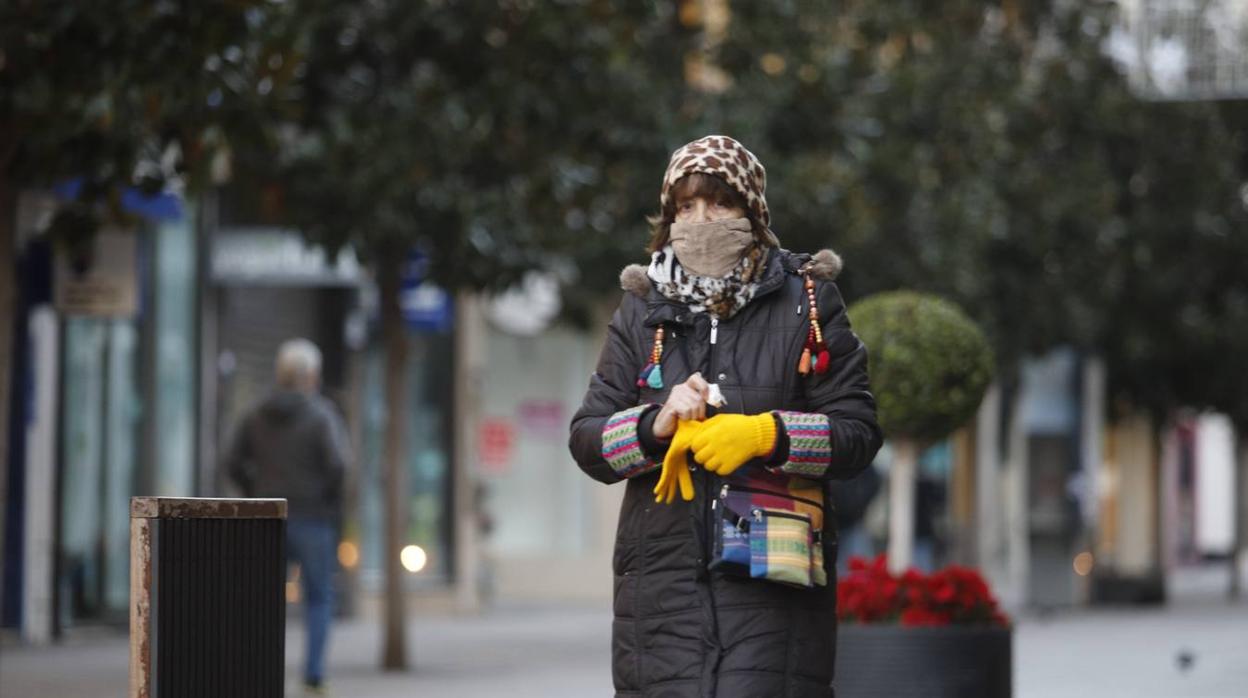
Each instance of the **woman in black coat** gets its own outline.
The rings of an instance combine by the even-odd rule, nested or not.
[[[835,517],[825,510],[827,481],[852,477],[870,463],[882,440],[868,383],[866,349],[851,330],[835,279],[841,262],[832,251],[800,256],[781,249],[769,226],[764,170],[754,155],[730,137],[707,136],[674,152],[661,188],[660,213],[652,222],[651,265],[627,267],[620,277],[627,292],[609,327],[607,339],[583,404],[572,420],[570,448],[581,469],[598,481],[628,483],[619,519],[614,557],[613,677],[617,697],[830,697],[835,652]]]

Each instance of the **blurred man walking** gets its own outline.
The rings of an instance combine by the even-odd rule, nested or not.
[[[350,454],[343,422],[330,402],[320,395],[321,355],[317,347],[306,339],[292,339],[281,345],[276,360],[276,388],[246,414],[236,429],[223,462],[229,477],[247,497],[279,497],[288,499],[287,543],[288,559],[299,564],[307,635],[304,677],[305,687],[310,694],[324,694],[324,657],[333,607],[332,575],[336,560],[336,547],[342,506],[343,474]]]

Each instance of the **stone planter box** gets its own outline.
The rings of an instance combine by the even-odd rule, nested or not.
[[[930,627],[905,627],[897,625],[868,625],[840,623],[838,629],[835,681],[837,698],[1009,698],[1012,694],[1012,630],[1008,628],[964,626]]]

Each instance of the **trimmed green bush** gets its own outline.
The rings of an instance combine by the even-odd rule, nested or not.
[[[909,438],[924,442],[944,438],[967,422],[975,413],[992,378],[994,363],[992,351],[979,327],[956,305],[937,296],[909,291],[893,291],[870,296],[852,305],[847,311],[854,329],[869,350],[871,389],[876,398],[881,426],[889,438]]]

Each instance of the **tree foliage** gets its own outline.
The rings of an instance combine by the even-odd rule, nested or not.
[[[895,291],[872,295],[850,306],[848,310],[856,332],[871,350],[871,387],[877,401],[881,426],[890,437],[932,441],[946,437],[973,417],[993,376],[994,358],[984,334],[958,306],[936,296],[905,291]]]
[[[417,244],[431,256],[433,278],[449,287],[500,288],[533,268],[556,272],[570,289],[603,288],[595,271],[638,254],[645,240],[644,217],[657,200],[658,181],[669,150],[669,124],[680,118],[682,44],[693,34],[679,23],[670,3],[617,3],[569,0],[552,5],[531,2],[305,3],[319,8],[307,50],[306,99],[284,147],[280,178],[286,188],[286,211],[312,239],[333,246],[354,242],[366,255]]]
[[[959,302],[985,328],[1004,368],[1063,343],[1106,357],[1113,394],[1162,414],[1180,404],[1232,408],[1233,398],[1248,391],[1232,358],[1248,348],[1242,267],[1248,256],[1245,188],[1248,170],[1244,109],[1207,103],[1149,103],[1136,98],[1104,47],[1116,21],[1112,4],[959,0],[933,5],[915,1],[880,3],[850,0],[829,11],[824,3],[795,1],[735,6],[730,32],[717,53],[734,86],[721,96],[720,119],[761,155],[770,172],[769,197],[779,233],[794,248],[835,245],[848,261],[842,283],[849,297],[903,287],[938,293]]]
[[[0,164],[11,188],[42,187],[70,178],[81,178],[80,199],[88,209],[100,202],[115,202],[121,189],[136,185],[149,192],[162,191],[169,183],[199,185],[208,183],[214,159],[232,149],[264,148],[267,136],[264,126],[281,110],[281,100],[296,77],[297,61],[290,51],[300,25],[291,5],[275,0],[246,0],[223,4],[176,3],[136,0],[102,3],[51,3],[16,0],[0,11]]]

